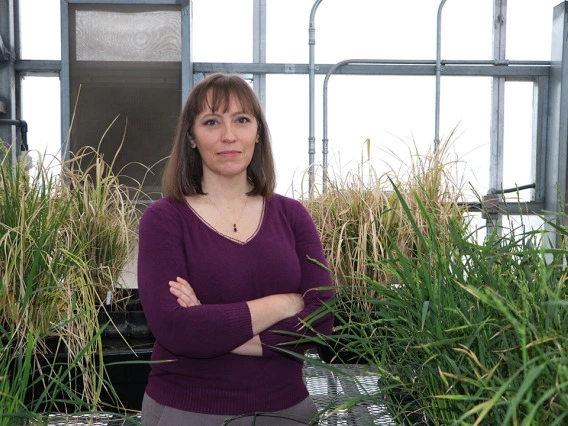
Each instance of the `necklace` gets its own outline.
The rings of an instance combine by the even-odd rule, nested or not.
[[[248,201],[248,195],[246,196],[244,204],[239,216],[236,221],[230,221],[222,212],[209,196],[208,194],[207,197],[209,201],[214,207],[225,221],[227,221],[227,223],[231,224],[233,228],[233,232],[238,232],[237,225],[237,224],[241,219],[243,215],[247,205]]]

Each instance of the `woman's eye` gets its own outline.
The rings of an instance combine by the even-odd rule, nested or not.
[[[242,116],[237,119],[237,122],[242,123],[246,123],[251,122],[251,119],[250,118],[245,116]]]
[[[216,120],[212,119],[208,119],[204,121],[204,125],[207,126],[212,126],[216,124]]]

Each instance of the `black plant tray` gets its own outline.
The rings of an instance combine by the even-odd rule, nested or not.
[[[101,309],[98,314],[99,327],[104,327],[101,336],[103,351],[103,360],[109,380],[120,401],[121,406],[109,392],[104,391],[101,396],[101,401],[104,405],[104,409],[110,412],[140,411],[142,400],[150,370],[149,362],[151,357],[154,339],[147,325],[145,317],[135,291],[133,297],[120,307],[120,311]],[[68,357],[65,348],[56,349],[60,343],[58,337],[45,341],[49,350],[43,357],[41,368],[48,369],[50,365],[60,366],[64,368],[68,365]],[[43,389],[42,384],[38,384],[29,390],[27,402],[31,402],[34,395],[39,395]],[[81,387],[81,378],[80,374],[73,373],[75,386]],[[80,407],[64,406],[63,411],[70,412]],[[110,309],[118,307],[113,305],[108,307]]]
[[[362,354],[351,351],[346,347],[351,340],[339,338],[334,333],[326,344],[319,344],[317,347],[318,355],[321,360],[329,364],[365,364],[367,363]],[[336,312],[334,319],[334,329],[349,321],[349,315],[344,312]]]

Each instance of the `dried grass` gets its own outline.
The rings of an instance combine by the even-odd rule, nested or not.
[[[460,205],[463,183],[456,180],[455,171],[458,160],[449,160],[451,143],[449,139],[424,156],[412,151],[408,171],[404,173],[391,171],[382,175],[371,173],[372,179],[363,179],[361,175],[352,174],[342,180],[329,180],[325,192],[303,201],[315,222],[320,234],[330,268],[335,277],[338,292],[346,302],[364,304],[367,299],[360,296],[370,292],[365,280],[370,278],[387,286],[394,284],[392,275],[377,265],[377,261],[398,250],[407,258],[415,258],[416,252],[425,249],[415,231],[415,225],[427,236],[429,231],[426,217],[434,217],[442,223],[461,216],[466,226],[465,208]],[[424,210],[427,214],[406,214],[395,189],[399,192],[411,212]],[[414,218],[417,224],[412,224],[409,218]],[[361,310],[370,306],[358,306]]]

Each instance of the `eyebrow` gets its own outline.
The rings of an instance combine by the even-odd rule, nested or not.
[[[218,111],[214,112],[210,110],[211,111],[205,112],[206,111],[200,112],[196,117],[203,116],[211,115],[216,116],[220,116],[225,114],[224,112],[220,112]],[[242,115],[242,114],[251,116],[255,117],[253,112],[247,112],[243,110],[240,110],[230,114],[233,116],[238,115]]]

